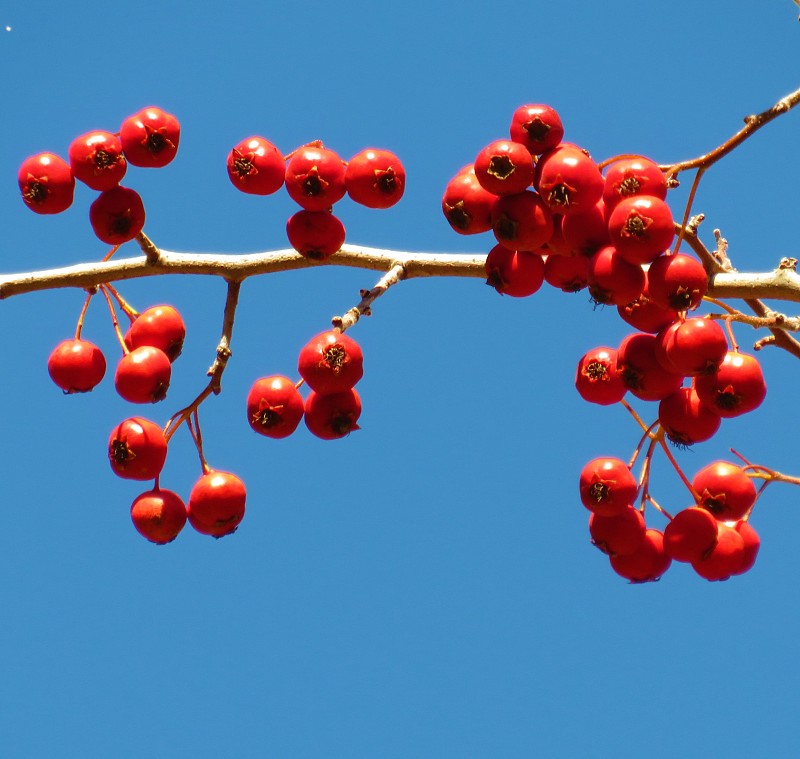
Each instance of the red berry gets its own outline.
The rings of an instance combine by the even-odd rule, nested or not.
[[[750,570],[753,566],[756,560],[760,547],[760,539],[754,528],[750,525],[749,521],[739,521],[735,527],[736,531],[740,534],[743,539],[744,547],[743,563],[734,574],[742,574]]]
[[[103,379],[106,369],[106,360],[101,350],[91,342],[79,339],[61,341],[48,357],[48,371],[53,382],[67,394],[91,391]]]
[[[693,310],[700,304],[707,291],[708,283],[706,271],[698,259],[684,254],[658,256],[651,264],[648,271],[648,282],[650,296],[659,306],[677,311]]]
[[[670,557],[665,553],[663,535],[660,531],[653,529],[648,529],[642,542],[637,550],[633,553],[622,556],[612,556],[610,560],[612,568],[616,573],[634,583],[657,581],[667,570],[671,563]]]
[[[181,498],[172,491],[156,488],[139,495],[134,501],[131,507],[131,517],[134,525],[138,532],[149,541],[161,545],[166,544],[174,540],[184,527],[187,520],[186,506]]]
[[[738,573],[745,562],[744,540],[738,531],[721,522],[717,524],[718,531],[717,542],[713,549],[701,559],[692,562],[692,567],[702,577],[710,581],[726,580],[732,575]]]
[[[341,438],[346,436],[352,431],[359,429],[358,422],[361,412],[361,401],[354,388],[343,392],[323,395],[312,391],[305,400],[305,419],[306,425],[310,432],[316,436],[328,440]]]
[[[131,324],[124,337],[125,343],[129,350],[144,346],[150,346],[158,348],[166,353],[171,362],[175,361],[182,352],[186,331],[185,325],[180,314],[174,307],[167,305],[160,305],[151,307],[140,313]]]
[[[18,171],[18,182],[23,201],[33,211],[40,214],[55,214],[65,210],[73,203],[75,181],[69,164],[57,155],[50,153],[39,153],[24,160]]]
[[[73,176],[94,190],[101,191],[107,190],[119,184],[127,170],[127,162],[122,152],[120,137],[104,131],[93,131],[80,136],[71,143],[68,152],[69,161]]]
[[[716,520],[707,510],[697,507],[691,507],[678,512],[664,529],[664,550],[674,560],[685,562],[699,561],[713,549],[717,542],[718,529]]]
[[[120,129],[120,138],[124,154],[130,164],[141,167],[163,167],[174,159],[178,149],[180,134],[180,124],[174,116],[156,107],[148,107],[124,119]]]
[[[197,532],[219,538],[234,532],[244,517],[246,500],[246,487],[240,478],[228,472],[211,470],[200,478],[191,490],[187,511],[189,522]]]
[[[665,369],[658,360],[656,354],[656,346],[657,338],[653,335],[645,333],[633,333],[624,339],[618,349],[617,365],[623,382],[633,395],[642,400],[651,401],[660,400],[677,391],[682,385],[683,377]]]
[[[495,288],[498,293],[515,297],[527,297],[539,290],[544,280],[544,262],[541,256],[532,252],[510,250],[501,245],[497,245],[491,250],[486,259],[485,268],[487,279],[486,283]]]
[[[655,197],[664,200],[667,194],[667,185],[665,177],[656,163],[645,157],[633,157],[616,161],[609,166],[606,172],[603,199],[609,211],[613,209],[619,201],[629,197],[643,195]]]
[[[492,210],[497,197],[483,188],[478,181],[471,166],[467,171],[463,171],[450,180],[445,190],[442,200],[442,210],[449,224],[457,233],[467,235],[485,232],[492,228]]]
[[[692,486],[699,496],[698,505],[712,513],[719,521],[738,521],[747,514],[756,501],[757,492],[752,480],[740,466],[726,461],[716,461],[697,472],[692,481]]]
[[[274,193],[283,186],[286,166],[284,157],[272,143],[261,137],[253,136],[241,141],[231,151],[227,160],[227,170],[230,180],[237,189],[248,194],[265,195]]]
[[[645,285],[645,273],[640,266],[629,263],[612,245],[603,248],[591,257],[588,270],[589,292],[591,296],[598,304],[626,305],[640,296]]]
[[[565,292],[577,292],[588,286],[589,259],[584,256],[549,255],[546,260],[544,276],[547,283]]]
[[[604,183],[602,175],[595,162],[582,150],[574,146],[562,145],[542,155],[537,165],[534,183],[547,206],[555,213],[567,214],[587,212],[601,199]]]
[[[136,191],[120,186],[116,186],[108,190],[103,191],[90,207],[89,216],[91,225],[97,237],[103,242],[110,245],[119,245],[134,239],[141,232],[145,222],[145,211],[141,198]]]
[[[731,351],[727,353],[715,373],[696,377],[693,383],[698,395],[703,403],[724,418],[736,417],[749,412],[760,406],[766,396],[767,389],[765,380],[759,363],[755,357],[745,354]]]
[[[286,189],[291,198],[306,210],[313,211],[325,211],[344,196],[346,190],[345,181],[345,167],[340,157],[334,152],[323,147],[305,146],[298,149],[289,160],[285,172]]]
[[[659,422],[670,440],[678,445],[687,446],[710,439],[719,429],[721,420],[719,416],[702,404],[693,388],[678,388],[677,390],[660,401],[658,414]]]
[[[584,506],[594,513],[604,516],[613,516],[624,512],[634,501],[638,492],[638,486],[628,466],[622,460],[611,457],[602,457],[591,460],[582,470],[579,481],[580,498]]]
[[[665,357],[673,371],[688,376],[701,376],[715,373],[727,354],[728,348],[727,338],[723,329],[716,321],[704,318],[690,318],[672,325],[657,335]]]
[[[489,192],[499,196],[520,194],[532,184],[534,171],[531,153],[520,143],[508,140],[497,140],[488,145],[480,151],[474,162],[474,169],[476,177],[481,186]]]
[[[553,224],[552,215],[538,195],[531,190],[512,195],[506,195],[497,199],[492,209],[492,226],[496,239],[507,248],[526,251],[536,251],[549,241],[553,232]]]
[[[398,202],[403,195],[405,187],[405,170],[397,155],[387,150],[369,148],[360,152],[349,161],[345,174],[345,182],[346,190],[351,199],[369,208],[384,209],[392,206]]]
[[[303,399],[293,382],[285,376],[270,376],[257,379],[249,391],[247,399],[247,419],[253,430],[268,437],[277,439],[287,437],[295,431],[304,413],[304,404]]]
[[[148,480],[157,478],[163,468],[167,453],[167,443],[160,427],[151,421],[140,417],[132,417],[121,422],[111,433],[108,445],[108,455],[112,470],[121,478],[136,480]]]
[[[575,383],[579,393],[584,400],[601,405],[609,405],[620,401],[624,396],[627,390],[617,370],[617,353],[616,349],[604,347],[598,347],[585,354],[581,359],[577,367]]]
[[[160,349],[146,345],[134,349],[123,356],[117,366],[115,377],[115,386],[118,393],[123,399],[133,403],[148,403],[162,401],[166,396],[171,377],[171,364],[167,355]]]
[[[301,349],[298,361],[298,371],[311,390],[323,394],[340,393],[350,389],[363,377],[363,354],[360,347],[356,341],[337,330],[330,330],[315,336]]]
[[[561,232],[565,243],[573,254],[579,254],[585,256],[592,256],[600,249],[609,245],[608,229],[602,200],[588,210],[564,216],[561,222]]]
[[[294,249],[304,257],[316,261],[324,261],[339,250],[345,241],[345,229],[341,221],[329,211],[313,211],[301,210],[289,218],[286,227],[288,240]]]
[[[656,197],[646,196],[633,196],[620,201],[610,213],[608,225],[611,242],[625,259],[634,264],[650,263],[667,250],[674,237],[674,224],[669,207],[664,201]],[[650,292],[652,298],[652,282]]]
[[[671,309],[662,308],[649,297],[649,286],[646,281],[644,289],[639,297],[627,304],[616,307],[621,318],[640,332],[657,333],[677,320],[677,312]]]
[[[600,550],[611,556],[620,556],[632,554],[639,549],[645,537],[646,530],[644,517],[640,511],[631,505],[619,514],[612,516],[603,516],[593,513],[589,519],[589,529],[593,544]]]
[[[540,104],[526,104],[517,108],[512,117],[510,128],[510,136],[513,141],[523,144],[533,155],[539,155],[557,146],[563,138],[564,130],[561,120],[557,112],[549,106]]]

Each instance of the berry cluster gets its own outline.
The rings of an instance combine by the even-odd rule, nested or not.
[[[492,231],[497,242],[485,259],[486,282],[500,293],[516,297],[532,296],[545,281],[570,293],[587,287],[595,304],[616,306],[621,319],[636,329],[615,348],[601,346],[585,354],[578,363],[575,385],[583,399],[600,405],[623,404],[639,422],[644,434],[629,465],[616,458],[598,458],[587,465],[580,478],[581,501],[591,510],[590,531],[594,545],[610,555],[613,569],[636,583],[659,578],[674,559],[689,562],[703,578],[720,580],[751,568],[760,542],[748,520],[758,495],[752,478],[770,479],[770,469],[716,461],[688,482],[665,443],[684,447],[710,439],[719,430],[722,420],[755,410],[766,397],[766,384],[757,359],[739,351],[728,324],[728,334],[714,318],[687,316],[703,302],[709,276],[698,258],[677,251],[675,223],[666,200],[670,181],[655,162],[643,156],[626,156],[597,165],[583,148],[563,141],[564,129],[559,115],[549,106],[532,104],[519,107],[512,116],[510,138],[492,141],[447,184],[442,201],[444,215],[456,233],[473,234]],[[687,485],[693,505],[672,518],[649,493],[650,461],[656,449],[663,449]],[[648,426],[624,399],[627,394],[643,401],[658,402],[658,421]],[[665,531],[646,528],[644,513],[648,504],[669,519]],[[636,479],[631,470],[647,441],[641,475]]]
[[[326,260],[341,248],[345,240],[345,226],[332,211],[333,205],[347,194],[354,201],[372,209],[387,209],[401,200],[405,187],[405,171],[398,157],[391,151],[371,148],[363,150],[346,162],[336,153],[317,141],[303,146],[284,157],[272,143],[261,137],[253,136],[241,141],[231,151],[227,160],[228,175],[234,186],[246,194],[271,195],[284,186],[288,194],[302,209],[290,217],[286,226],[287,237],[291,246],[306,258],[317,261]]]
[[[301,380],[296,383],[284,376],[276,375],[256,379],[247,397],[247,421],[255,432],[271,438],[284,438],[295,432],[302,418],[311,433],[325,440],[342,438],[359,428],[357,423],[361,413],[361,402],[354,385],[363,377],[363,353],[357,342],[336,328],[319,334],[310,340],[301,350],[298,361],[298,370]],[[304,400],[298,390],[304,382],[312,390]]]
[[[137,192],[120,184],[126,174],[128,164],[140,167],[163,167],[173,160],[177,152],[180,136],[180,125],[175,117],[158,108],[148,107],[126,118],[117,133],[97,130],[86,133],[73,140],[68,149],[68,162],[56,154],[45,152],[27,157],[18,170],[18,182],[23,201],[33,211],[40,214],[60,213],[70,207],[73,201],[76,178],[100,194],[89,208],[90,223],[97,237],[106,244],[119,245],[136,238],[142,230],[145,222],[145,209],[141,198]]]

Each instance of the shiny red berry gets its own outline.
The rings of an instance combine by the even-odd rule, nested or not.
[[[589,155],[575,146],[562,145],[542,155],[537,165],[534,184],[546,204],[553,212],[565,215],[589,211],[601,199],[604,183],[602,175],[596,164]]]
[[[644,540],[646,531],[645,521],[641,512],[632,506],[628,507],[617,515],[609,516],[603,516],[593,513],[589,519],[589,530],[593,544],[601,551],[611,556],[620,556],[632,554],[638,550]]]
[[[120,186],[116,186],[102,192],[90,207],[89,216],[91,225],[97,237],[103,242],[110,245],[119,245],[134,239],[141,232],[145,222],[145,211],[143,203],[138,193],[131,189]]]
[[[650,297],[661,307],[678,311],[694,310],[700,304],[707,291],[708,279],[704,267],[697,258],[683,254],[658,256],[648,268],[648,284]]]
[[[585,507],[594,513],[604,516],[613,516],[624,512],[634,501],[638,492],[638,485],[627,465],[619,459],[611,457],[603,457],[594,459],[584,466],[579,479],[579,489],[581,501]]]
[[[211,470],[200,478],[191,490],[187,511],[189,522],[196,531],[218,538],[233,533],[241,522],[245,514],[246,498],[246,488],[241,479],[229,472]]]
[[[402,198],[405,188],[406,174],[403,165],[397,156],[388,150],[368,148],[355,155],[348,163],[345,174],[345,184],[347,193],[351,199],[367,207],[377,209],[385,209],[394,205]]]
[[[257,379],[249,391],[247,398],[247,420],[254,431],[267,437],[278,439],[287,437],[293,433],[299,424],[304,414],[304,401],[296,386],[289,378],[277,375]]]
[[[68,152],[70,166],[74,177],[93,189],[99,191],[107,190],[119,184],[127,170],[127,162],[122,152],[120,137],[104,131],[93,131],[80,136],[71,143]]]
[[[642,542],[636,551],[630,554],[611,557],[610,562],[613,570],[618,574],[634,583],[652,582],[658,580],[667,570],[671,564],[671,559],[664,550],[664,542],[663,533],[654,529],[648,529]]]
[[[658,359],[656,353],[657,337],[647,333],[634,333],[625,337],[618,348],[617,366],[624,384],[638,399],[649,401],[659,401],[678,390],[683,383],[683,376],[665,369]]]
[[[91,342],[80,339],[64,340],[57,345],[48,358],[48,371],[53,382],[67,394],[87,392],[92,390],[103,379],[106,369],[106,360],[101,350]]]
[[[18,171],[18,184],[24,203],[33,211],[40,214],[55,214],[65,210],[73,203],[75,181],[69,164],[57,155],[50,153],[39,153],[24,160]]]
[[[588,272],[589,292],[594,301],[600,304],[621,306],[637,299],[643,291],[645,284],[645,274],[641,266],[630,263],[612,246],[608,246],[601,249],[590,258]]]
[[[612,348],[598,347],[586,353],[578,363],[575,382],[576,388],[584,400],[601,405],[608,405],[619,402],[624,396],[627,390],[617,369],[617,350]]]
[[[328,211],[315,211],[301,210],[290,217],[286,226],[287,237],[291,246],[304,257],[316,261],[324,261],[338,251],[344,243],[346,234],[344,226],[338,218]]]
[[[658,419],[667,436],[673,443],[683,446],[690,446],[696,443],[706,441],[715,435],[721,425],[721,418],[702,403],[692,387],[682,387],[661,400],[659,404]]]
[[[551,106],[540,104],[525,104],[516,109],[512,117],[510,128],[510,136],[513,141],[523,144],[533,155],[539,155],[557,146],[563,138],[564,130],[562,122],[557,112]]]
[[[117,366],[115,377],[115,386],[118,393],[123,399],[133,403],[148,403],[162,401],[166,396],[171,377],[171,364],[167,355],[160,349],[146,345],[134,349],[122,357]]]
[[[716,581],[727,580],[731,576],[738,573],[744,564],[745,560],[745,551],[743,537],[737,530],[723,523],[718,523],[717,527],[718,531],[717,542],[713,549],[700,559],[692,562],[693,569],[702,577],[710,581]]]
[[[497,140],[484,147],[478,154],[474,163],[475,176],[482,187],[489,192],[499,196],[520,194],[532,184],[534,169],[531,153],[522,144],[509,140]]]
[[[551,213],[538,194],[532,191],[525,191],[517,194],[503,196],[497,199],[492,208],[492,229],[498,242],[508,248],[530,252],[538,250],[549,241],[553,233],[553,221]]]
[[[735,417],[749,412],[760,406],[766,396],[767,388],[761,367],[756,358],[751,355],[729,351],[715,372],[694,378],[694,386],[702,402],[722,417],[727,418]]]
[[[155,488],[137,496],[131,507],[131,518],[137,531],[148,540],[156,544],[163,545],[173,541],[182,530],[187,520],[186,506],[180,496],[171,491]]]
[[[357,342],[338,330],[330,330],[314,336],[300,351],[298,362],[298,372],[311,389],[321,394],[341,393],[350,389],[363,377],[363,353]]]
[[[492,209],[498,197],[483,188],[478,181],[471,166],[460,172],[453,178],[448,183],[442,198],[442,210],[451,228],[459,234],[468,235],[482,233],[492,228]]]
[[[692,486],[699,496],[698,505],[707,510],[720,521],[735,521],[745,516],[756,502],[757,491],[753,482],[741,466],[725,461],[716,461],[697,472],[692,481]]]
[[[544,261],[541,255],[531,252],[510,250],[501,245],[497,245],[488,253],[485,265],[485,269],[487,277],[486,283],[494,288],[500,294],[515,297],[528,297],[539,290],[544,280]]]
[[[674,237],[674,222],[669,208],[666,202],[656,197],[646,196],[633,196],[620,201],[610,213],[608,225],[611,243],[625,259],[634,264],[650,263],[668,249]],[[649,290],[652,298],[652,282]]]
[[[343,197],[346,191],[345,180],[345,167],[340,157],[334,152],[323,147],[305,146],[296,150],[286,165],[285,178],[286,189],[291,198],[303,208],[310,211],[325,211]]]
[[[172,161],[177,153],[180,137],[180,125],[176,117],[156,107],[148,107],[126,118],[120,127],[120,139],[125,156],[130,164],[141,167],[163,167]]]
[[[253,136],[239,142],[231,151],[227,160],[227,171],[231,182],[237,189],[248,194],[265,195],[274,193],[283,186],[286,166],[284,157],[272,143],[261,137]]]
[[[609,212],[622,200],[634,196],[644,195],[655,197],[664,200],[667,194],[667,185],[664,173],[659,168],[657,164],[649,159],[641,156],[623,159],[612,163],[606,171],[603,199]]]
[[[711,552],[717,543],[718,527],[717,521],[707,510],[697,507],[690,507],[677,513],[668,524],[664,531],[664,550],[674,560],[685,562],[699,561]]]
[[[362,409],[360,398],[354,388],[343,392],[322,395],[316,392],[311,392],[306,399],[305,406],[305,422],[307,427],[312,434],[323,439],[330,440],[345,437],[351,432],[359,429],[358,422]]]
[[[588,286],[589,259],[584,256],[569,256],[552,254],[547,256],[544,275],[546,281],[552,286],[566,292],[578,292]]]
[[[172,363],[178,358],[182,351],[186,333],[186,328],[180,313],[173,307],[169,305],[161,305],[151,307],[140,313],[131,324],[124,337],[125,343],[129,350],[144,346],[150,346],[158,348],[164,352]]]
[[[121,422],[111,433],[108,444],[108,455],[111,467],[115,474],[125,479],[140,480],[156,479],[163,468],[167,453],[167,443],[160,427],[151,421],[140,417],[132,417]]]

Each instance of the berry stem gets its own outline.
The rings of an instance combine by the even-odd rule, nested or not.
[[[124,353],[122,354],[126,355],[130,352],[126,344],[119,325],[115,309],[110,296],[105,285],[101,285],[100,289],[105,298],[108,305],[115,333]]]
[[[132,323],[139,315],[139,312],[134,309],[120,294],[116,288],[109,284],[104,286],[117,302],[120,308],[126,315]]]
[[[93,297],[97,292],[97,288],[91,288],[87,290],[87,295],[84,301],[77,323],[74,340],[80,340],[81,334],[86,313],[90,302]]]
[[[683,241],[688,228],[691,210],[700,181],[705,171],[705,167],[700,167],[695,174],[686,204],[683,218],[678,231],[672,251],[673,256],[677,253]],[[669,180],[671,175],[667,174],[667,180]]]

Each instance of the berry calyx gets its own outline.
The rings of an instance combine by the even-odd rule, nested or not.
[[[200,533],[219,538],[234,532],[244,517],[246,501],[246,488],[241,479],[229,472],[211,470],[202,476],[196,483],[191,491],[187,508],[188,519],[193,528]]]
[[[50,355],[47,362],[48,371],[53,382],[67,394],[88,392],[98,385],[105,375],[106,367],[106,360],[101,350],[91,342],[80,339],[64,340],[57,345]]]
[[[330,330],[314,336],[300,351],[298,362],[298,372],[312,390],[322,394],[342,393],[349,390],[363,377],[363,353],[357,342],[338,330]]]
[[[512,117],[510,128],[510,136],[512,140],[525,146],[531,154],[539,155],[557,146],[563,138],[564,130],[562,122],[558,114],[552,107],[541,104],[525,104],[516,109]]]
[[[303,398],[293,382],[289,378],[282,376],[270,376],[257,379],[249,391],[247,398],[247,420],[254,431],[267,437],[278,439],[287,437],[293,433],[303,417],[304,411]]]
[[[182,530],[187,520],[186,506],[180,496],[171,491],[155,488],[139,495],[133,502],[131,508],[131,519],[137,531],[148,540],[159,545],[163,545],[173,541]]]
[[[176,157],[180,138],[180,125],[176,117],[156,107],[148,107],[126,118],[120,127],[120,140],[124,154],[130,164],[140,167],[164,167]]]
[[[123,479],[142,480],[156,479],[163,468],[167,453],[167,443],[160,427],[151,421],[140,417],[132,417],[121,422],[111,433],[108,444],[108,455],[111,467],[115,474]]]
[[[619,402],[624,396],[627,390],[617,369],[617,349],[605,347],[598,347],[586,353],[578,363],[575,382],[576,388],[584,400],[601,405],[609,405]]]
[[[23,201],[32,211],[41,214],[56,214],[64,211],[73,203],[75,181],[69,164],[57,155],[45,152],[31,156],[24,160],[18,171],[18,183]]]
[[[134,349],[122,357],[117,366],[115,377],[115,386],[118,393],[123,399],[133,403],[153,403],[163,400],[166,396],[171,378],[171,364],[169,358],[163,351],[155,347],[145,345]]]
[[[347,193],[351,199],[369,208],[378,209],[386,209],[396,204],[404,194],[406,175],[403,165],[395,154],[387,150],[368,148],[355,155],[348,163],[345,174],[345,184]]]
[[[531,154],[523,144],[509,140],[498,140],[489,144],[478,153],[474,163],[475,176],[482,187],[489,192],[499,196],[520,194],[531,185],[534,173],[533,163]]]

